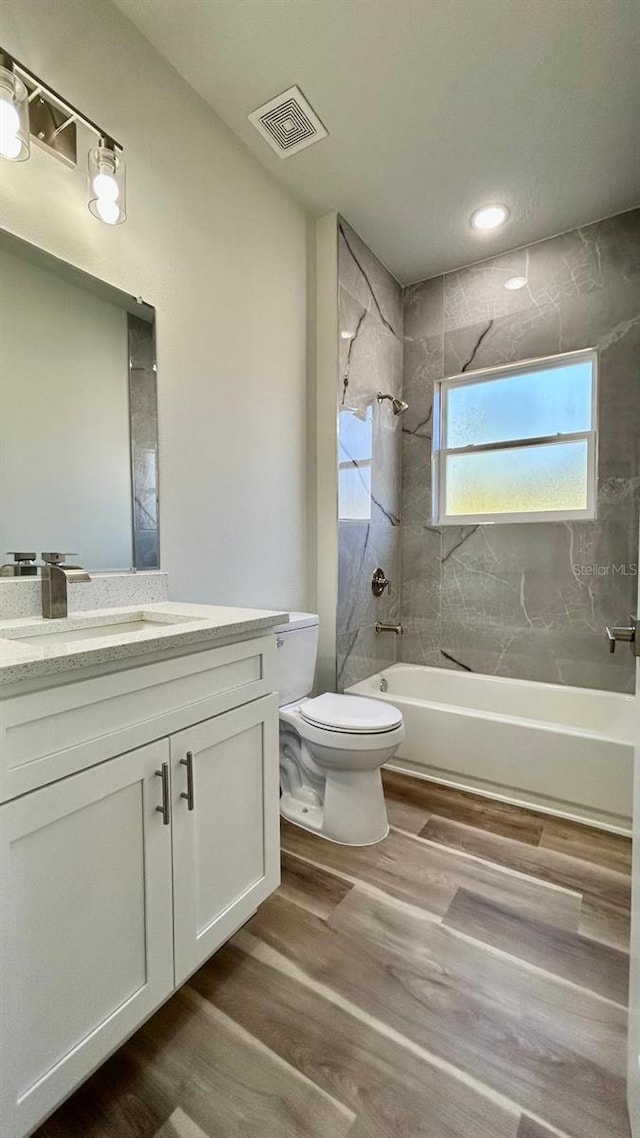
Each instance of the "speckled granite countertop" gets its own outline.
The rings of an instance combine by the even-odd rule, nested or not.
[[[286,612],[170,602],[104,609],[72,614],[67,618],[56,620],[29,617],[25,619],[0,621],[0,686],[22,680],[30,680],[129,659],[136,664],[146,662],[143,658],[158,652],[183,648],[213,646],[219,641],[265,633],[289,619]],[[154,626],[138,631],[116,632],[118,625],[139,621],[149,622]],[[86,629],[88,637],[75,641],[62,641],[62,635]],[[92,627],[100,628],[94,638],[88,632]],[[106,625],[112,626],[114,631],[103,632]],[[49,640],[50,634],[56,635],[56,640]],[[19,639],[29,636],[30,642]]]

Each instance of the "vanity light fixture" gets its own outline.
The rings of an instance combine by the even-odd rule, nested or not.
[[[504,289],[511,291],[515,291],[525,287],[528,283],[527,278],[523,276],[515,276],[508,279],[504,282]]]
[[[88,151],[89,183],[88,207],[93,216],[110,225],[118,224],[126,220],[125,166],[121,145],[101,127],[86,116],[5,51],[0,48],[0,156],[12,161],[23,161],[29,158],[31,136],[46,151],[74,168],[77,163],[77,123],[81,124],[97,138],[98,144]]]
[[[509,211],[506,206],[498,204],[494,204],[477,209],[472,215],[470,221],[472,227],[478,230],[488,230],[496,228],[505,223],[509,216]]]
[[[98,146],[90,150],[88,157],[89,181],[89,209],[92,214],[107,224],[118,224],[126,220],[125,164],[113,141],[105,136],[100,138]]]

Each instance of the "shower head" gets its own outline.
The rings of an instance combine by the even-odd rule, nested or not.
[[[377,401],[380,405],[385,399],[391,401],[392,405],[393,414],[397,416],[404,413],[408,408],[409,404],[390,394],[385,394],[378,392],[377,397]]]

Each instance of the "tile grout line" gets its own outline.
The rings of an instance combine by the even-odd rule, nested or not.
[[[472,1075],[416,1043],[324,984],[314,979],[298,965],[290,961],[277,950],[272,948],[253,934],[243,929],[234,936],[232,943],[248,956],[297,982],[348,1014],[354,1019],[365,1024],[380,1035],[391,1040],[412,1053],[419,1059],[449,1075],[453,1079],[471,1088],[483,1098],[489,1099],[519,1121],[523,1115],[549,1129],[549,1122]],[[551,1126],[552,1133],[559,1138],[572,1138],[569,1134]]]
[[[438,924],[451,935],[500,959],[508,959],[525,970],[552,980],[623,1011],[627,1011],[627,1005],[595,991],[519,957],[444,923],[445,914],[441,915],[404,901],[369,883],[341,875],[342,879],[350,882],[353,886],[393,907],[410,910],[412,914],[432,924]],[[285,850],[288,855],[296,858],[304,863],[320,870],[325,869],[322,865]],[[329,923],[331,917],[348,898],[348,894],[334,906],[325,923]],[[289,903],[297,904],[292,897]],[[305,908],[298,903],[297,908]],[[564,930],[572,934],[574,930]]]

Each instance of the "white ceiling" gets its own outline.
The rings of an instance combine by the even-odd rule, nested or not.
[[[636,0],[115,0],[119,6],[274,175],[312,212],[340,211],[403,283],[414,281],[630,208],[640,203],[640,3]],[[329,130],[329,138],[283,162],[247,121],[248,113],[294,83],[298,84]],[[467,218],[475,207],[494,200],[510,206],[511,219],[498,233],[479,235],[470,229]]]

